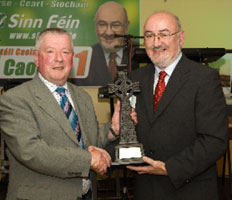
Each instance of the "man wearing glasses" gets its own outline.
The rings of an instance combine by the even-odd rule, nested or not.
[[[219,73],[208,67],[192,61],[187,58],[181,51],[182,46],[184,42],[184,36],[179,19],[174,15],[168,12],[159,12],[150,16],[145,23],[144,28],[145,47],[148,55],[153,63],[132,72],[131,80],[140,82],[141,91],[136,97],[136,109],[138,120],[138,124],[136,128],[138,139],[144,146],[145,155],[143,158],[147,165],[139,166],[128,166],[129,169],[134,170],[138,173],[135,178],[135,186],[134,190],[135,200],[214,200],[218,200],[217,185],[217,178],[216,161],[224,154],[227,144],[227,123],[225,99],[221,87]]]
[[[92,46],[93,50],[89,73],[88,77],[85,79],[76,79],[75,82],[77,85],[92,86],[104,86],[108,84],[108,83],[112,83],[115,78],[116,72],[116,65],[124,64],[128,64],[129,52],[125,48],[125,43],[123,37],[115,37],[115,35],[127,35],[130,23],[128,19],[127,12],[121,5],[114,1],[110,1],[101,5],[98,9],[94,20],[96,32],[99,41],[100,42]],[[138,68],[139,64],[134,61],[132,62],[131,67]],[[131,69],[129,65],[127,70],[131,71]]]

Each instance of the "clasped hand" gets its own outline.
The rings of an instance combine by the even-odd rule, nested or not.
[[[94,146],[90,146],[89,145],[88,150],[91,154],[92,159],[91,160],[91,169],[100,174],[101,175],[105,174],[107,172],[107,168],[110,167],[111,163],[111,158],[109,154],[103,149]]]

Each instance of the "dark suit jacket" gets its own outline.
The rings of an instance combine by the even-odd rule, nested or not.
[[[222,90],[218,73],[214,70],[206,66],[201,65],[188,59],[183,55],[172,74],[166,87],[155,113],[153,113],[153,86],[155,69],[153,63],[147,66],[139,69],[132,72],[132,80],[140,82],[141,91],[137,96],[136,110],[138,115],[137,133],[139,142],[143,143],[145,151],[145,155],[155,160],[165,161],[168,174],[168,176],[144,175],[137,175],[135,187],[135,200],[142,200],[217,200],[217,175],[215,162],[220,158],[225,151],[227,144],[227,127],[226,106],[224,96]]]
[[[89,74],[87,78],[83,79],[72,79],[71,82],[78,85],[79,86],[105,86],[110,83],[112,83],[112,77],[108,70],[108,67],[105,58],[103,50],[100,44],[98,43],[93,46],[92,47],[93,51],[92,52],[91,64],[90,65]],[[124,50],[122,64],[127,64],[128,56],[126,50]],[[137,68],[139,67],[139,63],[135,62],[137,61],[132,60],[132,70]],[[133,47],[132,57],[133,56],[135,47],[134,49]],[[136,42],[134,45],[138,45]],[[129,69],[128,67],[128,71],[130,71]]]
[[[90,169],[91,156],[89,152],[81,148],[77,140],[68,120],[57,102],[45,84],[37,76],[31,81],[29,81],[8,91],[0,97],[0,128],[3,134],[8,147],[8,155],[10,163],[10,168],[9,175],[10,175],[7,200],[25,199],[36,200],[76,200],[81,198],[82,190],[82,177],[88,177]],[[105,145],[107,141],[107,134],[109,129],[109,125],[104,127],[99,131],[93,105],[90,96],[83,90],[72,84],[68,84],[79,120],[86,149],[90,145],[100,146],[101,147]]]

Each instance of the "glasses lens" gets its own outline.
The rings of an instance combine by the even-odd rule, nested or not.
[[[103,30],[105,30],[107,28],[108,24],[104,22],[98,22],[97,25],[98,29]]]
[[[145,33],[144,35],[145,39],[153,39],[155,36],[155,34],[151,33]]]
[[[159,33],[157,36],[162,39],[166,38],[166,37],[170,36],[170,33],[168,32],[161,32],[163,33]]]
[[[110,24],[110,26],[111,30],[116,31],[121,31],[123,27],[123,24],[122,24],[118,22],[114,22]],[[100,21],[100,22],[97,23],[97,28],[100,30],[106,30],[108,28],[109,24],[105,22]]]
[[[122,29],[123,25],[122,24],[117,22],[118,23],[111,23],[111,27],[113,31],[120,31]]]

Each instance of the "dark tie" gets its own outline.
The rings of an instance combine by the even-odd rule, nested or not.
[[[65,88],[60,86],[58,88],[57,86],[56,92],[61,96],[60,105],[66,116],[69,121],[71,126],[73,130],[74,131],[79,143],[80,143],[82,148],[84,149],[84,145],[83,140],[79,123],[78,117],[76,113],[68,99],[65,93]]]
[[[165,83],[164,79],[166,75],[167,75],[165,71],[161,71],[159,74],[159,79],[155,89],[155,92],[153,97],[154,99],[153,98],[154,105],[153,110],[154,108],[154,113],[156,111],[157,107],[158,104],[165,89]]]
[[[108,67],[109,71],[112,75],[112,80],[114,81],[117,75],[117,65],[116,60],[117,54],[114,52],[110,54],[109,66]]]

